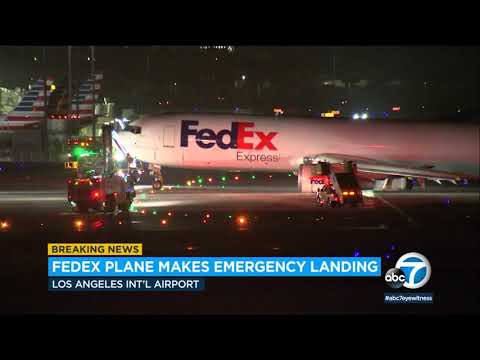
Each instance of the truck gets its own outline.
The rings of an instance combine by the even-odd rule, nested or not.
[[[89,210],[109,212],[114,212],[118,210],[124,211],[128,211],[135,197],[134,178],[133,174],[120,175],[116,168],[113,158],[112,137],[111,133],[113,129],[110,125],[104,125],[102,129],[102,138],[101,147],[98,152],[86,153],[76,159],[75,165],[71,166],[75,171],[75,176],[69,179],[67,187],[68,197],[68,201],[74,210],[81,212],[88,212]]]

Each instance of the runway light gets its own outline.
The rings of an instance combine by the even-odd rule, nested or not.
[[[244,216],[238,216],[236,220],[236,223],[241,226],[243,226],[247,224],[248,222],[247,218]]]
[[[193,251],[198,247],[191,246],[193,245],[188,245],[186,248],[187,251]]]
[[[83,220],[75,220],[74,223],[74,227],[75,227],[77,231],[79,231],[83,229],[85,224]]]
[[[4,220],[0,222],[0,228],[2,231],[6,231],[10,229],[11,225],[10,224],[7,220]]]

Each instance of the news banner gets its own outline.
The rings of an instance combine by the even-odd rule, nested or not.
[[[205,278],[220,277],[381,277],[381,257],[375,257],[144,257],[142,243],[92,243],[88,244],[50,243],[48,247],[48,291],[194,291],[205,290]]]

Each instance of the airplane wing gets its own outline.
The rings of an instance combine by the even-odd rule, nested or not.
[[[319,154],[309,158],[316,161],[327,161],[331,163],[342,163],[345,161],[352,161],[356,163],[358,172],[362,173],[366,175],[370,174],[390,176],[415,177],[423,178],[436,181],[449,181],[454,183],[463,179],[472,179],[476,177],[464,174],[447,172],[438,170],[436,170],[432,164],[426,164],[421,166],[373,159],[346,154],[330,154]]]

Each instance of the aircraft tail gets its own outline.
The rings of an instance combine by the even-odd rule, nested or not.
[[[77,114],[77,118],[83,119],[86,118],[91,118],[94,114],[95,109],[95,105],[98,101],[99,95],[101,88],[100,80],[104,79],[102,74],[95,74],[89,77],[86,81],[81,84],[79,88],[72,101],[72,112]]]
[[[103,74],[95,74],[80,84],[77,89],[73,89],[72,102],[71,107],[69,106],[68,99],[68,94],[64,80],[59,86],[55,92],[48,110],[48,115],[49,119],[86,119],[91,118],[94,114],[96,102],[97,103],[101,86],[100,82],[103,78]]]
[[[0,127],[9,129],[23,127],[30,125],[37,125],[45,115],[46,104],[51,94],[51,86],[53,82],[52,78],[47,78],[46,83],[46,90],[45,87],[45,80],[40,79],[31,84],[23,96],[19,104],[8,114],[5,117],[0,123]]]

